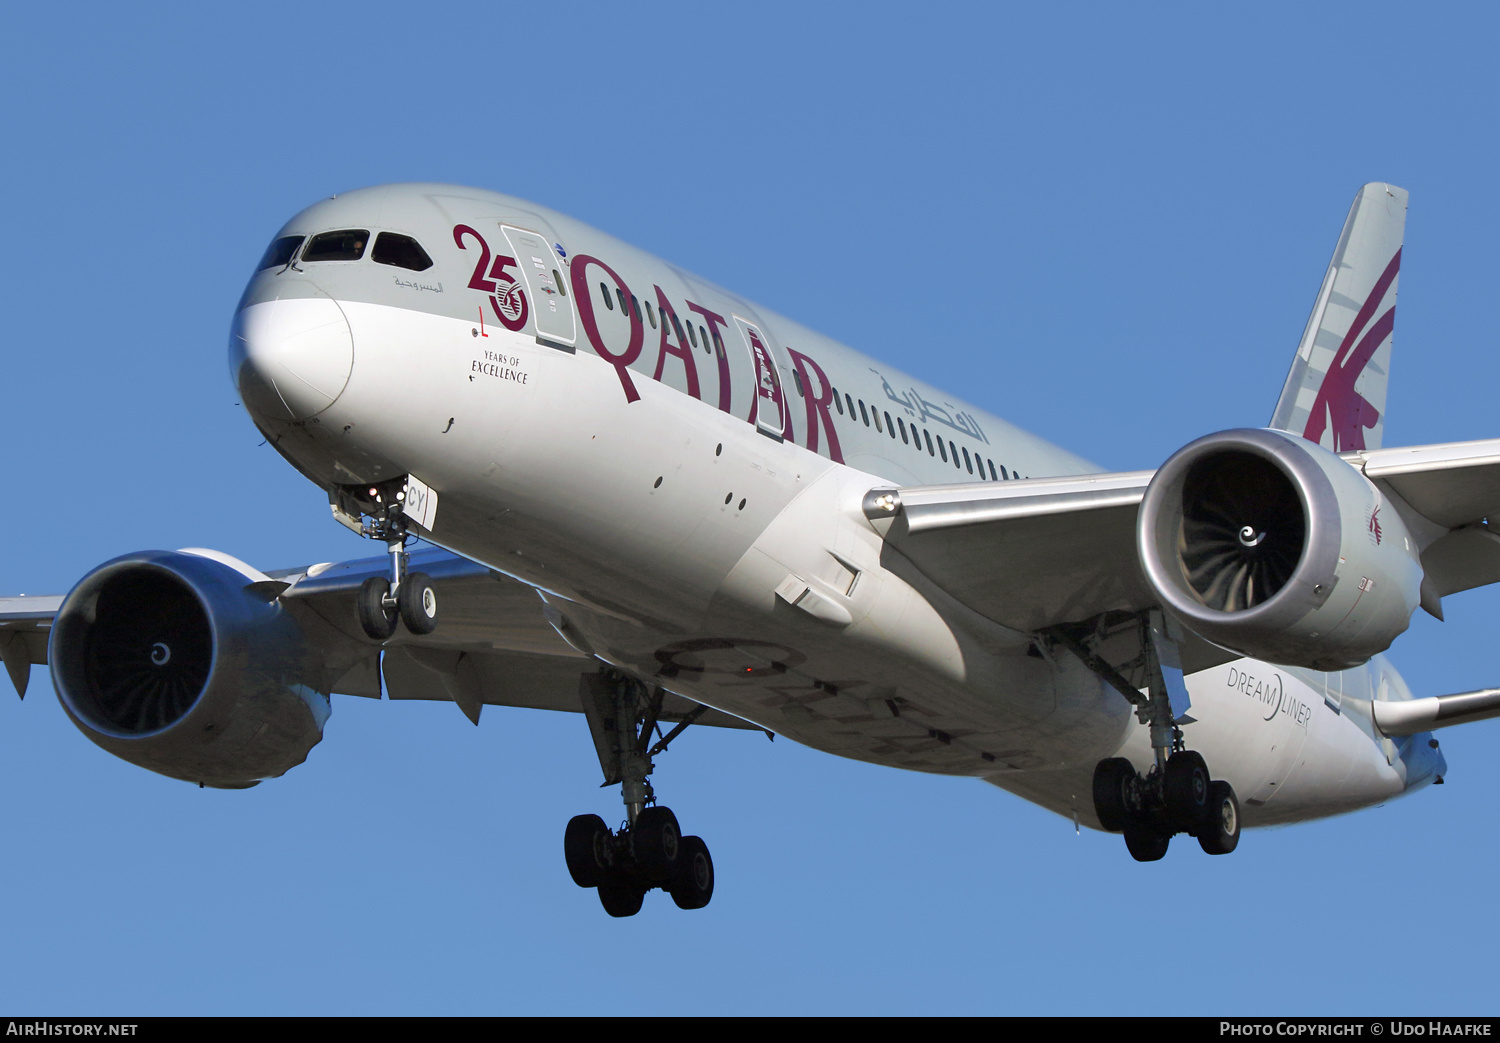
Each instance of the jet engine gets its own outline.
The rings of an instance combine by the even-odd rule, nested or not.
[[[319,741],[330,710],[328,695],[314,688],[319,672],[301,627],[275,598],[281,588],[237,560],[210,552],[145,551],[120,557],[95,568],[72,589],[57,612],[50,639],[49,662],[59,700],[76,725],[96,744],[131,763],[174,778],[222,788],[244,788],[300,764]]]
[[[1140,507],[1137,537],[1141,566],[1164,607],[1202,638],[1249,657],[1322,670],[1340,670],[1354,666],[1385,650],[1407,627],[1419,600],[1423,575],[1418,549],[1399,515],[1373,483],[1334,453],[1294,435],[1272,430],[1239,429],[1216,433],[1190,443],[1171,457],[1153,477]]]

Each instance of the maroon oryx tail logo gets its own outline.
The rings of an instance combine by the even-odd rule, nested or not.
[[[1399,248],[1364,302],[1328,368],[1311,409],[1304,435],[1309,441],[1320,443],[1327,428],[1331,423],[1335,452],[1366,449],[1364,430],[1375,426],[1381,420],[1379,411],[1355,390],[1355,384],[1376,351],[1393,332],[1395,304],[1371,324],[1371,319],[1397,277],[1401,255]]]

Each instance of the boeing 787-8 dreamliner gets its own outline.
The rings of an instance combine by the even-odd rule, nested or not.
[[[1416,697],[1383,654],[1420,608],[1441,617],[1443,596],[1500,579],[1500,543],[1485,520],[1500,504],[1500,440],[1391,449],[1381,445],[1407,193],[1369,184],[1357,194],[1267,428],[1222,431],[1191,442],[1156,469],[1110,474],[957,398],[557,212],[508,196],[436,183],[359,189],[315,204],[287,221],[261,258],[232,319],[229,370],[253,422],[290,465],[327,492],[332,518],[384,546],[370,559],[264,571],[215,550],[138,551],[99,565],[64,597],[0,599],[0,655],[23,694],[32,664],[49,663],[62,706],[89,739],[127,761],[194,784],[240,789],[287,772],[321,740],[334,695],[452,701],[476,724],[485,704],[547,708],[585,715],[607,784],[619,784],[624,806],[615,823],[583,813],[562,830],[566,869],[615,916],[633,915],[654,886],[690,910],[710,902],[715,873],[706,843],[683,830],[650,785],[653,762],[690,725],[765,730],[837,755],[913,770],[978,777],[1088,826],[1121,833],[1136,860],[1159,860],[1176,834],[1217,856],[1235,850],[1242,828],[1336,815],[1438,781],[1447,769],[1432,730],[1500,714],[1500,690]]]

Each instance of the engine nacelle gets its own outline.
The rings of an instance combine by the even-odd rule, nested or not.
[[[251,587],[260,575],[232,558],[187,552],[145,551],[116,558],[89,573],[69,593],[55,617],[49,645],[51,672],[61,704],[74,722],[94,743],[131,763],[174,778],[222,788],[242,788],[301,764],[320,739],[330,708],[328,696],[312,687],[319,674],[301,627],[267,589]]]
[[[1265,428],[1219,432],[1192,442],[1172,456],[1155,475],[1140,506],[1137,546],[1144,573],[1165,607],[1187,627],[1208,640],[1249,657],[1322,670],[1340,670],[1354,666],[1385,650],[1407,627],[1419,600],[1423,573],[1416,546],[1401,518],[1374,484],[1338,456],[1297,436]]]

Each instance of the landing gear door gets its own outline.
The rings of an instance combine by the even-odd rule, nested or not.
[[[576,324],[574,310],[567,296],[566,279],[561,272],[561,262],[545,237],[538,233],[503,224],[501,229],[514,255],[531,303],[531,311],[538,341],[572,349],[576,342]]]
[[[770,349],[768,340],[759,326],[735,314],[734,318],[751,359],[754,383],[754,392],[751,419],[762,433],[779,440],[783,439],[786,428],[786,403],[775,359]]]

